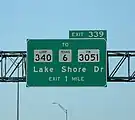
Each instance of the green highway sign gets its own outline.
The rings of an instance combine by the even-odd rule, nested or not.
[[[107,31],[105,30],[70,30],[69,33],[69,38],[78,38],[76,39],[80,38],[84,38],[89,39],[87,38],[92,39],[103,39],[103,38],[107,40]]]
[[[27,42],[27,74],[26,79],[27,87],[59,86],[107,86],[107,81],[106,60],[107,54],[106,47],[106,40],[96,39],[98,40],[92,39],[91,40],[85,39],[80,40],[74,39],[28,39]]]

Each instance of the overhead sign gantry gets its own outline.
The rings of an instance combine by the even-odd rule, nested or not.
[[[29,39],[27,42],[27,86],[31,87],[34,86],[87,86],[107,86],[107,72],[106,68],[107,64],[106,38],[106,31],[101,30],[99,31],[91,30],[93,31],[69,31],[69,39]],[[77,39],[72,39],[75,38]]]

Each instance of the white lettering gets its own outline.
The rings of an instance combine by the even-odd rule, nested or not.
[[[101,71],[102,73],[104,68],[102,66]]]
[[[97,66],[94,66],[94,72],[103,72],[104,68],[102,66],[101,68]]]
[[[94,66],[94,72],[99,72],[99,67],[98,66]]]
[[[39,68],[34,66],[33,68],[33,72],[54,72],[54,68],[50,68],[45,66],[41,68],[42,67]]]
[[[62,66],[62,71],[60,72],[66,72],[66,68],[65,67],[67,66]]]
[[[43,72],[43,68],[39,68],[39,72]]]
[[[50,68],[50,72],[53,72],[54,70],[54,68]]]
[[[72,36],[75,36],[76,33],[74,32],[72,32]]]
[[[68,47],[69,45],[69,43],[62,43],[63,47]]]
[[[49,77],[49,81],[59,81],[60,79],[60,77],[55,76],[57,77],[52,76],[54,77]]]
[[[80,68],[75,67],[63,66],[62,65],[61,72],[86,72],[87,69],[84,67],[83,68],[79,67]]]
[[[33,72],[38,72],[35,67],[34,68]]]
[[[69,77],[65,76],[65,81],[67,82],[68,79],[67,78]]]
[[[83,82],[84,81],[84,77],[72,77],[72,81],[77,82]]]

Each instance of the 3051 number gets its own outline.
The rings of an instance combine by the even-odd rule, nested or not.
[[[99,58],[100,58],[99,54],[99,50],[78,50],[78,62],[99,62]]]

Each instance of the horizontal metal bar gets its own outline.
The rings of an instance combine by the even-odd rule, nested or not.
[[[0,51],[0,53],[26,53],[28,51]]]
[[[106,56],[111,57],[120,57],[124,56],[128,57],[128,55],[122,54],[117,55],[115,54],[109,54]],[[135,57],[135,53],[133,56],[133,54],[129,54],[130,57]]]
[[[2,58],[9,57],[22,57],[21,53],[20,55],[3,55],[1,56],[0,54],[0,57],[4,57]],[[26,54],[22,55],[25,57],[26,57]]]
[[[26,82],[26,77],[0,77],[0,82],[19,82],[17,81],[22,82]]]
[[[135,82],[135,77],[108,77],[108,80],[106,81],[111,82]],[[0,77],[0,82],[19,82],[17,81],[22,82],[26,82],[26,77]]]
[[[107,50],[107,52],[112,53],[135,53],[135,50],[128,50],[130,51],[126,50],[122,50],[124,51],[120,50],[122,51],[116,50],[118,51],[114,50]],[[27,51],[0,51],[0,53],[27,53]]]
[[[119,50],[121,51],[117,50],[118,51],[114,50],[107,50],[107,52],[111,53],[115,53],[120,52],[118,53],[122,52],[120,53],[124,52],[125,54],[125,52],[132,53],[132,52],[135,53],[135,50],[128,50],[130,51],[126,50]]]
[[[5,57],[21,57],[21,59],[26,58],[27,55],[27,51],[0,51],[0,57],[4,58]],[[109,51],[111,50],[107,51],[107,56],[108,58],[115,57],[120,57],[124,56],[129,57],[135,57],[135,51],[123,51],[125,50],[121,51]],[[114,76],[112,77],[108,75],[107,79],[108,77],[108,80],[106,81],[111,82],[135,82],[135,78],[134,74],[128,77],[122,76],[123,77],[119,76],[118,77]],[[23,77],[27,75],[21,76],[20,74],[20,77],[9,76],[11,77],[0,76],[0,82],[19,82],[17,81],[22,82],[26,82],[26,77]],[[26,59],[25,60],[25,64],[24,68],[26,71]],[[111,63],[108,64],[108,73],[109,71],[109,66],[110,68],[109,64],[111,65]],[[1,63],[3,60],[0,61]],[[4,67],[1,68],[4,69]]]
[[[18,56],[22,56],[23,53],[26,58],[26,55],[27,51],[0,51],[0,57],[3,55],[1,55],[2,53],[5,58],[5,56],[9,57],[13,56],[14,57]],[[131,56],[135,56],[135,51],[109,51],[111,50],[107,51],[107,54],[110,56],[124,56],[125,54]]]
[[[135,80],[135,77],[130,76],[132,77],[126,77],[122,76],[124,77],[108,77],[108,81],[116,81],[121,80],[122,82],[122,80],[126,81],[130,81]]]

